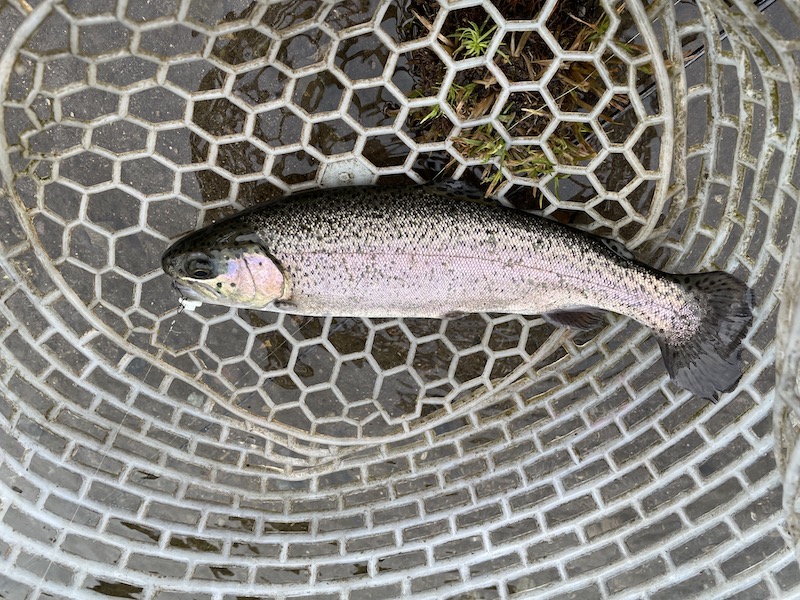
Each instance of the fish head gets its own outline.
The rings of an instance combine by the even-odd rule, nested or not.
[[[282,297],[286,290],[286,279],[282,270],[266,249],[256,234],[238,231],[234,228],[225,227],[220,230],[213,227],[196,232],[180,240],[168,249],[162,258],[162,267],[166,274],[172,278],[174,286],[184,299],[242,308],[262,309],[269,303]]]

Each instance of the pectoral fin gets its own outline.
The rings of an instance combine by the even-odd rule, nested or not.
[[[559,327],[567,327],[580,330],[592,330],[604,324],[604,312],[595,310],[582,308],[581,309],[571,310],[554,311],[542,314],[543,319],[552,325]]]

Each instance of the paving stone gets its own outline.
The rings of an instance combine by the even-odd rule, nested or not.
[[[161,451],[151,444],[147,444],[134,439],[122,433],[117,433],[112,444],[114,450],[127,454],[131,454],[143,458],[149,462],[157,464],[161,462]]]
[[[36,376],[41,376],[50,364],[48,360],[22,337],[19,332],[14,331],[4,340],[3,344],[10,353],[15,357],[19,364],[23,364]]]
[[[321,490],[334,489],[344,486],[348,486],[358,484],[362,482],[362,476],[359,468],[347,469],[321,475],[318,480],[318,483]]]
[[[674,435],[680,431],[689,428],[689,426],[700,419],[704,413],[708,411],[709,407],[709,402],[704,399],[692,396],[689,400],[676,404],[670,412],[660,420],[660,424],[669,435]]]
[[[242,517],[234,515],[219,513],[210,513],[206,522],[207,529],[223,529],[227,531],[237,531],[245,533],[255,533],[256,521],[253,517]]]
[[[163,591],[157,591],[152,600],[212,600],[212,596],[208,594],[200,594],[194,591],[190,592],[185,592]]]
[[[522,414],[511,421],[509,425],[509,431],[514,435],[522,435],[526,431],[543,422],[552,419],[546,408],[542,407],[536,407],[527,410]]]
[[[127,482],[159,493],[173,496],[177,494],[180,484],[179,480],[151,473],[137,469],[135,469],[127,475]]]

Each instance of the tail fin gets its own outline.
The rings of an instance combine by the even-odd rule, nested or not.
[[[700,397],[715,400],[719,392],[730,391],[742,377],[741,356],[741,343],[752,323],[753,292],[748,286],[730,274],[723,272],[713,272],[675,277],[687,290],[692,291],[700,298],[705,310],[702,323],[693,337],[679,345],[671,345],[659,338],[659,343],[668,372],[675,383]]]

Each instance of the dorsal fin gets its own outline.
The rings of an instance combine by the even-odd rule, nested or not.
[[[473,200],[487,201],[484,192],[476,186],[463,180],[449,180],[443,179],[441,180],[434,180],[423,185],[433,192],[439,194],[451,196],[457,196]]]
[[[609,249],[616,254],[626,259],[631,260],[635,260],[635,257],[631,251],[623,244],[614,240],[602,237],[598,237],[599,241]]]

